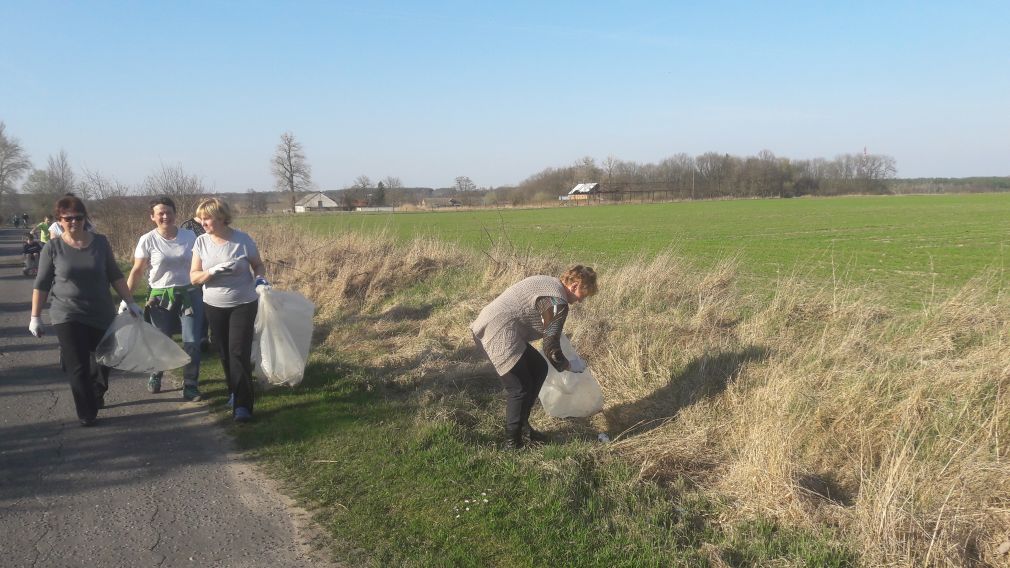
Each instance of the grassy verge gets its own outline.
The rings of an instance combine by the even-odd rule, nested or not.
[[[516,455],[498,451],[502,409],[497,380],[475,348],[466,326],[492,297],[525,275],[560,273],[565,261],[506,246],[476,254],[430,238],[406,242],[353,232],[324,239],[274,226],[255,233],[276,288],[298,290],[317,304],[314,356],[307,381],[297,389],[266,392],[257,406],[258,423],[236,431],[243,448],[261,457],[342,542],[341,556],[381,565],[491,564],[496,565],[832,565],[860,564],[896,566],[957,566],[997,564],[1009,517],[1010,467],[1006,460],[1010,430],[1001,411],[1010,400],[1010,373],[1007,368],[1010,304],[998,273],[990,273],[912,313],[885,308],[861,288],[782,280],[771,299],[739,290],[733,261],[703,268],[670,254],[627,260],[601,271],[600,295],[574,308],[566,330],[599,379],[607,402],[602,413],[585,420],[556,420],[535,409],[533,423],[553,435],[557,443]],[[592,443],[601,430],[616,440],[609,445]]]
[[[351,354],[317,353],[304,383],[296,389],[270,389],[258,398],[255,424],[233,428],[240,447],[258,457],[317,517],[340,545],[335,554],[353,564],[427,566],[751,566],[759,563],[804,566],[855,566],[856,556],[823,533],[787,529],[768,519],[727,526],[719,521],[725,507],[683,483],[640,482],[635,465],[612,456],[605,445],[574,439],[514,453],[499,448],[499,436],[467,426],[458,416],[432,414],[410,389],[396,388],[364,367],[336,363]],[[219,403],[225,393],[216,361],[205,367],[206,392]],[[487,412],[496,412],[501,403],[494,395],[479,402]]]

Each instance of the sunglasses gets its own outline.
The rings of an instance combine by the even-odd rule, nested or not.
[[[67,223],[77,221],[75,222],[80,222],[84,220],[84,215],[74,215],[72,216],[61,216],[61,220]]]

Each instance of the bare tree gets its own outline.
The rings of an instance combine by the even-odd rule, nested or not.
[[[54,197],[57,195],[50,190],[50,186],[46,170],[34,169],[22,185],[22,192],[29,195],[32,209],[36,211],[50,211],[54,201]]]
[[[52,188],[54,192],[61,195],[75,191],[75,175],[70,165],[66,151],[61,149],[58,155],[48,157],[48,163],[47,174]]]
[[[293,214],[298,192],[312,189],[311,168],[307,161],[301,144],[297,141],[292,133],[288,132],[281,135],[281,140],[277,147],[272,161],[273,171],[276,181],[277,190],[290,192],[291,211]]]
[[[95,200],[99,201],[122,198],[129,194],[130,190],[129,186],[120,182],[113,178],[109,178],[97,171],[84,169],[82,173],[82,179],[76,186],[80,197],[89,200]]]
[[[404,187],[401,180],[399,177],[391,176],[387,176],[381,181],[386,189],[396,189]]]
[[[619,162],[619,160],[613,155],[608,155],[603,164],[603,168],[607,175],[607,181],[608,187],[612,182],[613,174]]]
[[[175,202],[177,213],[184,219],[194,216],[200,198],[207,193],[206,189],[200,177],[186,173],[181,165],[169,166],[162,164],[160,168],[146,177],[141,187],[141,193],[148,195],[164,195],[170,197]]]
[[[3,200],[5,195],[15,193],[14,184],[31,169],[32,165],[28,155],[20,144],[19,140],[6,135],[4,122],[0,121],[0,210],[3,210]]]
[[[460,176],[455,178],[455,187],[457,191],[462,192],[466,192],[473,191],[477,188],[475,184],[468,176]]]
[[[61,150],[59,154],[48,158],[48,164],[45,170],[34,169],[22,187],[23,191],[32,196],[33,208],[39,211],[48,211],[56,200],[60,197],[76,190],[75,176],[70,164],[65,150]]]
[[[573,181],[574,183],[597,182],[601,174],[601,170],[597,166],[593,157],[585,156],[574,164],[576,177]]]
[[[88,201],[89,214],[109,240],[117,256],[129,258],[136,243],[134,237],[150,229],[149,210],[145,202],[130,197],[130,187],[114,178],[108,177],[95,170],[84,169],[81,173],[80,180],[76,185],[76,194]]]
[[[359,189],[366,189],[371,187],[372,183],[368,175],[361,175],[356,178],[352,187]]]

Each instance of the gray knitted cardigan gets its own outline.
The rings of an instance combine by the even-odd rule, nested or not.
[[[544,327],[541,315],[536,308],[537,299],[544,296],[565,299],[565,288],[558,278],[549,276],[531,276],[511,286],[484,308],[470,327],[476,339],[484,349],[498,374],[504,376],[514,367],[521,357],[528,343],[544,337]]]

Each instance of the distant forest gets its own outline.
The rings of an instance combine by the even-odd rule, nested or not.
[[[569,166],[548,168],[531,176],[515,187],[490,189],[471,193],[453,192],[467,205],[525,205],[555,201],[579,183],[600,183],[601,201],[673,200],[727,198],[826,196],[853,194],[885,194],[1010,191],[1010,177],[1000,177],[896,179],[897,164],[892,156],[874,154],[844,154],[831,159],[820,158],[797,160],[777,156],[769,151],[762,151],[755,156],[743,157],[711,152],[694,157],[681,153],[656,163],[638,163],[609,157],[601,163],[588,156]]]
[[[639,163],[609,158],[600,163],[588,156],[569,166],[547,168],[529,177],[516,186],[479,187],[468,177],[457,177],[455,185],[441,188],[407,187],[364,187],[360,185],[326,193],[341,203],[353,199],[361,204],[378,205],[374,196],[382,195],[381,204],[395,206],[419,206],[429,197],[452,197],[463,206],[531,206],[556,203],[578,183],[600,183],[598,201],[659,201],[726,198],[786,198],[806,196],[867,195],[982,192],[1010,191],[1010,177],[932,178],[896,179],[896,162],[891,156],[871,154],[847,154],[828,159],[791,160],[764,150],[755,156],[742,157],[716,153],[708,153],[695,157],[679,154],[656,163]]]

